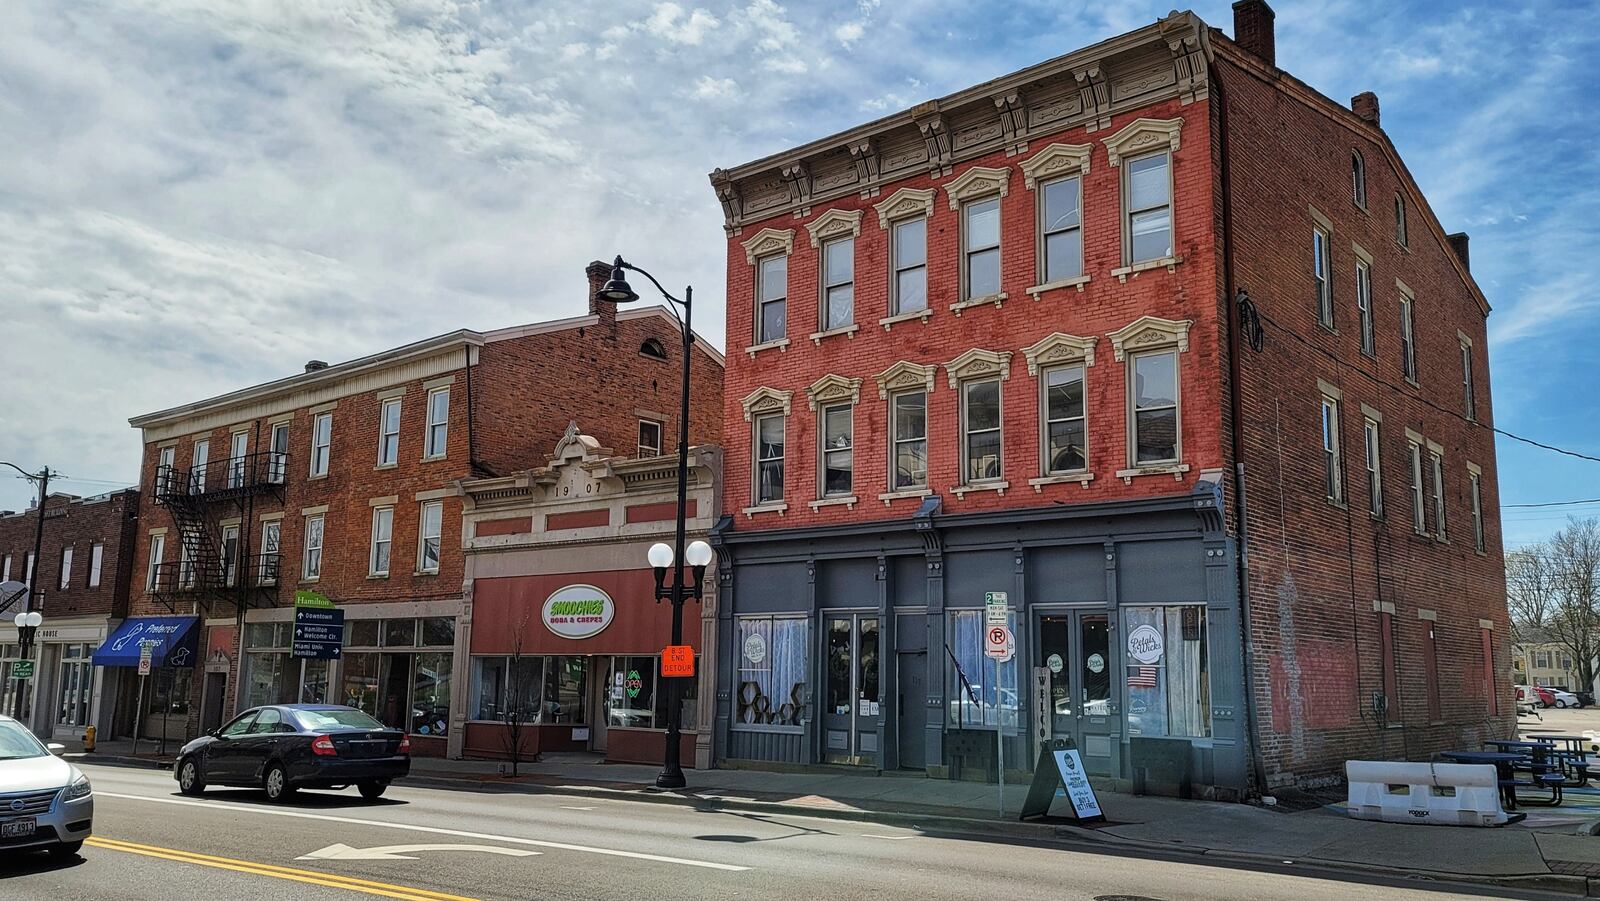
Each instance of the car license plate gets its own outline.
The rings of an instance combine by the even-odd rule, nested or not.
[[[26,837],[34,835],[36,831],[36,819],[31,817],[6,821],[0,824],[0,838],[11,838]]]

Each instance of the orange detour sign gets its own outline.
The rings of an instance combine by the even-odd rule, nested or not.
[[[661,676],[666,677],[694,677],[694,656],[692,646],[678,645],[664,647],[661,662]]]

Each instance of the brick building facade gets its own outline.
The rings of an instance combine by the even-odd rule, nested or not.
[[[588,315],[482,333],[462,330],[334,366],[314,361],[296,376],[132,419],[145,441],[140,483],[149,487],[142,512],[133,608],[138,615],[204,617],[198,668],[162,667],[159,676],[174,684],[157,695],[147,731],[179,737],[213,726],[245,706],[303,700],[349,703],[412,732],[418,754],[460,754],[466,697],[461,482],[509,472],[542,460],[573,419],[580,419],[629,457],[674,451],[681,336],[677,322],[659,306],[618,313],[614,304],[590,300]],[[291,655],[295,592],[321,593],[346,611],[346,646],[337,661],[301,660]],[[697,387],[701,397],[720,398],[720,353],[698,342]],[[714,440],[721,426],[713,411],[689,422],[692,441]],[[587,270],[589,296],[611,271],[597,262]]]
[[[802,764],[832,762],[958,778],[994,778],[996,729],[1007,732],[1006,763],[1026,771],[1040,737],[1072,737],[1090,770],[1121,784],[1171,781],[1224,797],[1337,774],[1347,756],[1412,756],[1511,728],[1494,679],[1505,625],[1484,332],[1487,305],[1465,266],[1465,236],[1446,236],[1378,124],[1376,98],[1365,94],[1346,110],[1274,67],[1271,9],[1249,0],[1236,5],[1236,33],[1253,36],[1248,51],[1188,13],[757,162],[711,174],[729,230],[724,519],[715,532],[720,549],[718,757]],[[982,654],[985,599],[1005,592],[1017,659],[995,670]],[[1373,421],[1383,504],[1369,515],[1364,443]],[[1414,530],[1408,480],[1413,443],[1421,454],[1423,524]]]

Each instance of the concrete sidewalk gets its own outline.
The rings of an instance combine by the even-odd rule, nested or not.
[[[1222,862],[1279,867],[1287,865],[1380,875],[1472,882],[1587,896],[1600,893],[1600,837],[1576,834],[1571,822],[1546,830],[1515,826],[1492,829],[1390,824],[1355,820],[1329,807],[1293,812],[1277,808],[1097,792],[1109,822],[1088,827],[1064,823],[1021,823],[1016,817],[1028,786],[1007,785],[1004,816],[1000,815],[995,784],[938,781],[914,775],[860,775],[848,771],[795,773],[729,769],[687,772],[689,789],[667,793],[653,788],[658,767],[603,763],[588,754],[546,754],[539,762],[523,764],[517,780],[503,775],[501,762],[415,758],[409,782],[469,791],[551,793],[689,805],[706,809],[736,809],[877,821],[941,832],[956,832],[1102,843],[1126,853],[1194,854]],[[143,742],[137,759],[126,742],[102,743],[93,754],[68,753],[85,762],[162,766]]]

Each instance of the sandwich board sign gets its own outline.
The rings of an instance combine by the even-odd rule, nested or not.
[[[1056,797],[1063,797],[1067,799],[1071,812],[1067,817],[1078,822],[1104,821],[1104,816],[1093,788],[1084,769],[1079,751],[1070,738],[1053,739],[1041,745],[1032,783],[1018,819],[1025,820],[1046,817]]]

